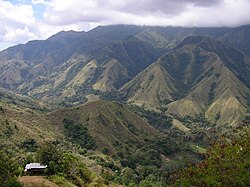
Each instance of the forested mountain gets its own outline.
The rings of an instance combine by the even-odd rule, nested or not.
[[[125,25],[115,25],[98,27],[88,32],[62,31],[43,41],[31,41],[26,44],[14,46],[0,52],[0,86],[5,89],[60,106],[73,106],[86,102],[89,95],[93,94],[97,97],[131,103],[156,111],[162,111],[175,116],[190,116],[205,115],[209,121],[224,124],[237,125],[244,117],[249,107],[249,101],[250,63],[248,50],[248,33],[249,25],[236,28],[194,28],[172,27],[156,27]]]
[[[56,167],[65,168],[64,164],[53,159],[57,158],[58,154],[63,154],[59,151],[64,151],[64,156],[57,159],[65,159],[65,154],[72,157],[68,162],[73,162],[73,159],[79,159],[78,162],[84,164],[88,169],[84,171],[85,176],[81,180],[86,184],[98,183],[105,186],[104,179],[108,181],[117,177],[117,182],[126,184],[133,181],[136,185],[141,180],[146,179],[148,172],[157,172],[156,176],[160,176],[160,171],[165,169],[164,175],[168,176],[171,169],[184,166],[191,162],[192,163],[202,160],[203,147],[207,142],[208,135],[203,135],[203,140],[196,143],[196,139],[200,136],[198,132],[187,134],[190,136],[188,142],[185,137],[185,134],[175,128],[172,124],[172,118],[157,114],[143,113],[148,121],[133,112],[135,111],[124,105],[115,102],[99,101],[89,102],[85,104],[70,108],[55,110],[51,112],[43,112],[36,109],[30,109],[34,106],[23,100],[28,108],[21,105],[13,99],[2,97],[0,105],[0,127],[1,151],[9,154],[9,157],[13,157],[19,161],[20,167],[25,165],[28,162],[41,162],[40,154],[46,154],[46,160],[43,161],[50,166],[47,175],[56,174],[60,175]],[[72,178],[72,174],[75,177],[80,174],[74,173],[69,175],[63,169],[65,179],[61,179],[73,184],[79,184],[79,180]],[[125,172],[128,168],[130,172],[135,172],[135,178],[127,177]],[[160,127],[155,126],[154,122],[162,126],[164,120],[164,126]],[[52,176],[50,180],[59,182]],[[22,169],[16,172],[22,174]],[[200,150],[194,148],[198,146]],[[54,162],[49,162],[51,158]]]
[[[138,73],[156,60],[169,49],[173,48],[177,45],[188,35],[209,35],[214,38],[220,37],[231,29],[223,28],[206,28],[156,27],[144,27],[119,25],[115,26],[98,27],[88,32],[77,32],[71,31],[65,32],[61,32],[43,41],[32,41],[25,44],[12,47],[0,53],[1,69],[1,78],[0,82],[2,87],[10,89],[40,98],[50,95],[61,94],[68,97],[72,95],[68,93],[73,85],[68,83],[75,77],[79,76],[84,80],[79,83],[77,87],[84,86],[92,90],[92,86],[97,83],[94,88],[102,91],[119,88]],[[124,75],[114,79],[104,75],[110,65],[106,65],[109,61],[117,61],[116,65],[117,71]],[[86,68],[92,66],[92,73],[84,73]],[[64,83],[58,85],[58,78]],[[77,88],[72,89],[76,92]],[[96,65],[92,64],[96,61]]]
[[[187,38],[178,46],[172,50],[168,51],[165,55],[161,56],[157,61],[142,72],[135,78],[124,86],[121,90],[123,94],[127,97],[129,102],[155,108],[165,108],[166,112],[171,114],[185,116],[189,115],[193,116],[201,114],[205,112],[206,116],[213,121],[215,121],[215,116],[220,116],[217,120],[219,124],[223,124],[227,123],[236,125],[241,119],[247,111],[249,96],[250,91],[248,87],[250,66],[247,57],[242,53],[232,48],[226,46],[219,42],[215,41],[208,37],[197,37],[193,36]]]
[[[119,184],[130,185],[148,184],[165,186],[175,170],[188,164],[201,161],[210,143],[215,140],[222,134],[226,140],[235,138],[237,129],[249,128],[250,86],[250,76],[249,25],[235,28],[208,28],[158,27],[123,25],[101,26],[87,32],[63,31],[56,34],[45,40],[37,40],[11,47],[0,52],[0,146],[3,151],[3,158],[9,158],[4,154],[9,154],[21,164],[25,164],[28,160],[43,161],[43,155],[52,156],[45,161],[49,166],[50,180],[72,185],[98,185],[102,186]],[[64,160],[56,160],[53,154],[61,156]],[[60,151],[53,152],[56,146]],[[57,171],[58,167],[63,169]]]

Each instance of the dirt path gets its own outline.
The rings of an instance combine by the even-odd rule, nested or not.
[[[59,186],[52,182],[46,179],[42,176],[23,176],[18,178],[19,181],[24,184],[24,187],[59,187]]]

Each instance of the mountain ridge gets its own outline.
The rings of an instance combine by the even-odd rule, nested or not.
[[[114,183],[139,186],[146,184],[166,186],[176,170],[204,159],[209,145],[215,141],[219,141],[219,146],[224,150],[224,142],[232,140],[238,136],[238,131],[249,129],[250,89],[250,60],[248,32],[249,26],[233,28],[202,28],[160,27],[115,25],[98,27],[88,32],[62,31],[43,41],[31,41],[25,44],[12,47],[0,52],[0,141],[1,153],[5,152],[12,155],[21,165],[31,162],[41,162],[36,156],[45,147],[50,148],[45,155],[61,154],[62,159],[55,167],[53,162],[43,163],[54,169],[58,167],[65,169],[48,178],[56,183],[67,185],[72,182],[78,186],[80,180],[82,185],[113,186],[120,186]],[[72,177],[71,172],[75,172],[77,167],[77,174]]]
[[[128,97],[128,102],[132,102],[135,104],[145,105],[149,104],[148,108],[158,108],[165,107],[168,113],[176,115],[192,115],[190,116],[198,115],[205,112],[206,116],[211,119],[211,111],[207,114],[205,110],[212,111],[211,107],[207,109],[208,105],[213,105],[213,111],[216,107],[212,103],[223,97],[230,99],[232,97],[239,99],[231,100],[236,102],[240,112],[237,114],[232,114],[237,120],[231,119],[233,123],[229,120],[225,120],[230,107],[221,116],[221,120],[217,120],[219,124],[224,123],[235,124],[239,123],[241,114],[246,113],[247,107],[247,95],[249,92],[249,88],[238,79],[234,72],[231,71],[231,64],[225,62],[225,58],[221,58],[216,50],[212,50],[208,51],[202,47],[202,41],[208,41],[209,45],[222,47],[222,45],[218,44],[207,37],[196,37],[192,36],[185,39],[181,44],[158,59],[155,63],[145,70],[130,83],[126,84],[121,90],[125,95],[130,92],[131,89],[136,91]],[[169,97],[169,93],[161,98],[158,97],[162,94],[160,87],[155,90],[151,88],[145,89],[144,85],[150,85],[139,80],[148,80],[144,77],[150,77],[153,79],[149,82],[154,82],[154,77],[161,77],[162,71],[155,72],[152,76],[148,72],[159,66],[165,69],[165,75],[169,78],[162,78],[161,82],[162,82],[164,86],[164,81],[168,80],[168,85],[176,85],[170,91],[176,90],[176,92],[171,94],[176,96],[176,95],[180,94],[181,99]],[[148,98],[158,99],[158,101],[150,101]],[[143,93],[140,92],[138,86],[142,87]],[[215,113],[213,113],[212,117],[214,122]],[[231,58],[230,63],[235,63]],[[200,45],[192,44],[194,43],[201,43]],[[151,96],[145,96],[142,94],[148,94]],[[166,99],[167,103],[163,104]],[[180,74],[176,74],[178,70]],[[243,91],[240,94],[239,90]],[[216,111],[219,113],[220,109]],[[225,46],[225,52],[227,49]],[[182,93],[179,91],[185,91]]]
[[[239,101],[240,113],[247,108],[246,102],[250,79],[250,58],[245,54],[241,52],[242,48],[236,45],[230,44],[238,49],[230,47],[228,35],[235,35],[242,30],[246,32],[248,26],[233,28],[199,28],[135,26],[119,25],[115,26],[101,26],[87,32],[60,32],[43,41],[32,41],[20,46],[12,47],[0,52],[0,76],[1,74],[0,85],[5,88],[43,101],[55,103],[61,106],[72,106],[87,102],[86,95],[95,94],[99,96],[118,93],[122,95],[122,101],[127,101],[131,103],[136,103],[142,106],[145,104],[153,110],[166,110],[171,113],[176,114],[175,110],[187,115],[194,115],[205,112],[211,104],[222,97],[230,98],[231,93],[236,99],[231,101]],[[211,65],[213,61],[222,62],[222,66]],[[137,83],[133,81],[139,77],[145,83]],[[223,84],[227,85],[231,81],[231,86],[225,86],[226,91],[222,89]],[[223,82],[221,78],[217,84],[220,74],[224,74]],[[179,109],[180,105],[183,105],[183,109]],[[189,112],[184,108],[190,108]],[[166,61],[173,63],[162,63]],[[216,116],[213,114],[205,116]],[[154,65],[158,60],[158,65]],[[208,111],[218,111],[213,109]],[[206,61],[204,65],[201,64]]]

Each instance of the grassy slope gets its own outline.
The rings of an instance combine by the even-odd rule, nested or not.
[[[250,92],[250,91],[228,67],[235,63],[232,58],[226,59],[228,63],[225,63],[225,56],[221,57],[214,52],[208,51],[196,45],[190,44],[185,44],[169,52],[144,71],[131,81],[124,86],[121,90],[128,98],[128,102],[130,102],[148,107],[158,108],[166,106],[164,101],[171,102],[171,103],[167,105],[167,113],[184,116],[187,115],[197,115],[205,112],[207,117],[212,121],[216,121],[220,124],[228,123],[232,125],[236,125],[246,113],[247,107],[247,96]],[[218,44],[206,38],[199,45],[208,47],[205,45],[216,45]],[[178,96],[181,98],[174,101],[173,96]],[[215,119],[217,113],[220,113],[220,119]]]
[[[52,182],[48,180],[41,176],[22,176],[24,177],[19,177],[18,179],[24,186],[25,187],[37,187],[41,186],[50,187],[59,187],[59,186]],[[73,186],[69,186],[71,187],[75,187],[75,185],[71,185]]]
[[[173,82],[173,79],[164,68],[157,64],[156,64],[149,66],[146,70],[142,71],[137,77],[125,85],[121,90],[121,92],[129,98],[128,101],[139,105],[143,105],[143,104],[149,107],[157,107],[161,106],[161,103],[166,99],[170,101],[174,101],[173,100],[172,96],[171,96],[176,89]]]
[[[148,155],[151,149],[159,150],[153,155],[160,158],[169,167],[181,166],[187,163],[199,160],[199,156],[184,144],[180,137],[174,138],[160,132],[147,123],[141,118],[128,110],[126,106],[114,102],[100,101],[102,100],[87,103],[81,106],[57,110],[49,113],[37,111],[24,107],[3,102],[0,114],[1,148],[10,152],[17,156],[20,161],[25,158],[28,151],[22,147],[22,143],[28,139],[34,139],[38,145],[45,141],[53,141],[60,142],[60,148],[71,151],[75,154],[79,156],[77,146],[66,139],[64,132],[65,131],[63,121],[64,118],[71,119],[80,124],[86,124],[89,131],[95,140],[98,146],[96,151],[91,151],[85,156],[81,156],[83,161],[93,173],[92,181],[94,186],[95,180],[102,181],[101,175],[102,171],[111,170],[106,166],[102,166],[95,158],[103,157],[108,160],[107,158],[99,152],[108,147],[108,155],[114,156],[116,163],[120,163],[122,159],[118,157],[118,152],[126,151],[133,155],[133,159],[138,159],[140,155]],[[166,148],[173,151],[169,153],[165,153]],[[179,124],[177,128],[185,128]],[[130,159],[129,154],[124,157]],[[52,182],[55,179],[51,178]]]
[[[80,106],[54,111],[48,114],[48,116],[52,121],[53,125],[63,128],[63,119],[70,119],[77,123],[86,125],[91,135],[95,140],[97,144],[97,152],[103,151],[105,147],[109,151],[106,153],[120,163],[124,164],[124,161],[134,162],[136,159],[140,159],[144,164],[152,162],[151,160],[146,162],[144,159],[148,160],[150,151],[155,150],[154,157],[159,157],[163,165],[166,164],[168,168],[184,166],[186,164],[190,162],[195,162],[200,160],[200,155],[191,149],[189,145],[190,141],[184,141],[179,131],[184,131],[188,133],[188,128],[181,123],[175,124],[175,128],[180,129],[180,130],[169,129],[169,132],[165,134],[156,129],[140,117],[128,110],[126,106],[115,102],[109,102],[100,100],[98,101],[90,102]],[[143,155],[147,155],[148,157],[139,158]]]
[[[170,49],[171,42],[169,41],[163,36],[155,31],[145,30],[145,31],[138,33],[136,36],[138,39],[148,43],[157,48],[167,48],[169,47]]]
[[[117,150],[114,148],[118,145],[124,145],[129,144],[131,149],[136,149],[137,146],[140,146],[145,143],[144,139],[151,136],[161,135],[158,131],[142,120],[141,118],[127,110],[124,106],[117,103],[104,101],[97,101],[95,102],[91,102],[84,105],[68,109],[63,109],[50,113],[49,116],[52,120],[53,124],[57,126],[63,126],[63,118],[71,119],[79,123],[84,124],[88,124],[88,128],[91,134],[97,142],[98,148],[100,150],[105,147],[109,149],[111,154],[115,154]]]
[[[168,112],[181,115],[195,115],[201,113],[205,111],[206,115],[210,120],[215,121],[215,117],[217,113],[220,113],[220,118],[217,122],[220,124],[230,123],[228,124],[236,125],[240,121],[241,117],[245,114],[247,107],[247,94],[249,93],[249,89],[245,85],[241,83],[239,79],[222,63],[221,59],[217,56],[213,56],[210,62],[208,62],[209,66],[205,65],[208,70],[213,68],[213,72],[209,73],[209,75],[210,76],[202,76],[208,73],[204,72],[201,76],[205,77],[201,80],[193,87],[191,92],[183,99],[174,102],[168,105]],[[215,89],[211,90],[211,84],[216,84]],[[213,98],[208,98],[212,95],[213,93]]]
[[[108,63],[104,65],[105,70],[104,70],[99,79],[93,86],[93,87],[95,90],[99,90],[103,92],[106,92],[115,91],[116,89],[115,83],[120,80],[122,76],[123,79],[129,78],[128,75],[127,71],[117,60],[113,59],[108,62]]]
[[[11,104],[4,103],[0,112],[0,132],[1,144],[4,149],[8,149],[15,154],[16,152],[20,152],[21,149],[23,149],[22,144],[25,140],[30,139],[34,139],[38,145],[39,143],[46,141],[54,141],[58,139],[62,139],[63,135],[61,131],[55,126],[53,126],[49,119],[45,117],[44,113],[23,107]]]
[[[18,159],[22,163],[27,154],[33,154],[23,146],[24,142],[29,139],[34,139],[34,140],[38,146],[45,142],[45,141],[60,142],[59,147],[63,150],[69,150],[75,154],[79,156],[78,150],[76,146],[67,141],[64,132],[64,127],[55,125],[52,121],[51,116],[46,114],[46,112],[43,112],[21,106],[11,104],[6,101],[1,100],[0,105],[0,146],[2,151],[6,151],[10,153]],[[102,173],[98,171],[106,170],[106,168],[100,165],[95,160],[91,160],[87,157],[81,156],[82,160],[88,167],[92,172],[91,176],[91,180],[89,186],[97,184],[102,184],[104,187],[103,180],[100,176]],[[27,186],[40,186],[41,181],[49,185],[56,186],[55,184],[43,179],[41,177],[35,180],[28,178],[23,177],[19,179]],[[65,179],[65,186],[69,186],[70,182]],[[48,179],[56,183],[57,179],[53,178]],[[97,171],[95,170],[99,167],[102,168]],[[97,153],[91,153],[91,155],[95,155]]]
[[[51,110],[51,108],[48,104],[32,99],[28,97],[12,93],[5,90],[0,90],[0,104],[1,108],[0,113],[0,132],[2,141],[0,142],[3,144],[11,144],[15,147],[20,145],[24,140],[31,138],[36,139],[37,143],[42,142],[45,140],[53,140],[62,138],[62,132],[58,131],[57,127],[53,126],[49,119],[44,115],[46,113],[43,111]]]
[[[24,95],[18,94],[15,93],[4,89],[0,88],[0,99],[1,103],[7,103],[16,105],[21,106],[28,108],[39,110],[39,111],[48,110],[54,107],[52,106],[54,105],[50,105],[45,102],[40,101],[33,99],[30,97]]]

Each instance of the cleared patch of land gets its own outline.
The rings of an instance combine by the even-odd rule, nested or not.
[[[179,120],[175,119],[173,119],[173,126],[181,131],[185,133],[189,133],[190,131],[189,127],[188,129],[184,124],[183,126],[183,122],[182,124]]]
[[[46,179],[42,176],[22,176],[21,178],[20,176],[18,180],[26,187],[59,187],[59,186],[52,182]]]

